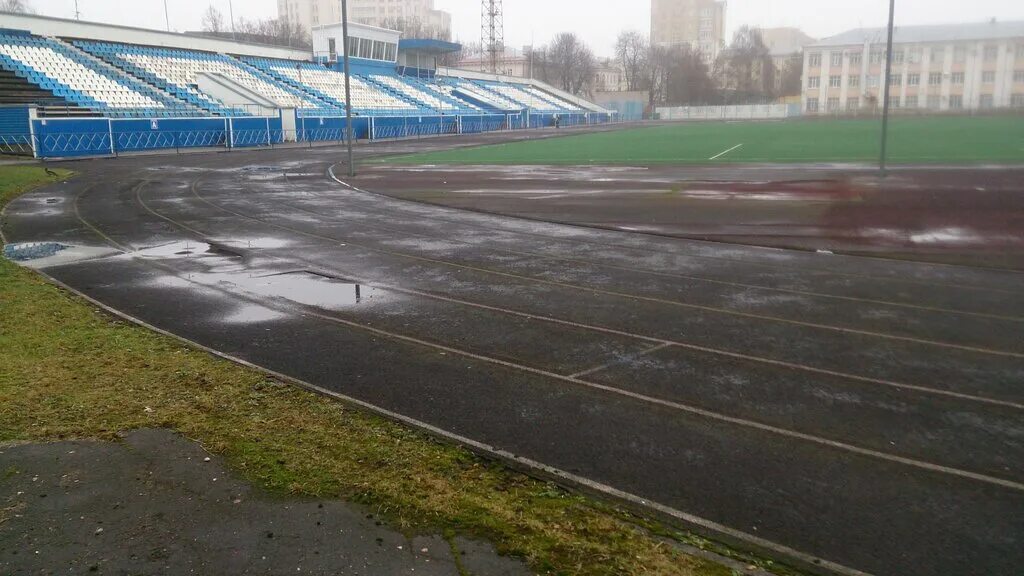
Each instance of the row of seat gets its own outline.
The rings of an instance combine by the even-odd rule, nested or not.
[[[173,100],[161,96],[154,90],[147,89],[134,78],[103,69],[84,55],[73,50],[57,40],[30,36],[3,34],[0,38],[0,66],[46,91],[55,97],[76,105],[115,115],[130,115],[134,113],[155,115],[166,109],[177,108]]]
[[[248,115],[246,110],[228,105],[198,87],[203,74],[222,77],[263,97],[276,107],[298,109],[305,115],[335,115],[344,111],[345,74],[318,63],[267,58],[235,57],[224,54],[96,41],[75,40],[68,44],[60,40],[28,35],[0,34],[0,66],[70,103],[118,117],[164,117],[206,115]],[[455,78],[426,80],[401,76],[384,68],[363,69],[350,77],[353,111],[363,115],[472,114],[518,111],[523,109],[557,112],[580,111],[578,107],[534,87]]]

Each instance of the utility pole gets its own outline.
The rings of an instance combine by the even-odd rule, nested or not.
[[[888,31],[887,50],[883,92],[884,96],[882,126],[881,144],[880,163],[880,173],[882,177],[886,177],[887,165],[888,128],[890,109],[890,98],[891,82],[890,78],[892,66],[893,54],[894,30],[895,0],[890,0]]]
[[[79,5],[78,0],[75,0],[75,19],[80,21],[81,17],[81,13],[79,9]]]
[[[166,28],[169,33],[171,30],[169,20],[169,14],[167,0],[164,0]]]
[[[232,0],[229,0],[229,13],[231,22],[232,38],[233,40],[237,41],[237,37],[235,25],[235,21],[233,11],[233,5]]]
[[[347,0],[342,0],[343,52],[343,61],[345,89],[345,99],[346,125],[348,165],[348,175],[350,179],[355,176],[353,144],[353,135],[350,78],[350,66],[349,43],[348,23]]]

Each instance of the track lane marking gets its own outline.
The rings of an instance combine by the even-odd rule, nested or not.
[[[298,305],[306,315],[387,338],[421,346],[530,374],[616,395],[725,423],[769,433],[924,470],[935,473],[940,473],[1023,492],[1024,483],[1017,482],[960,469],[882,452],[838,441],[741,418],[730,416],[679,402],[666,400],[533,367],[483,355],[434,342],[385,330],[321,312],[314,307]],[[183,278],[213,290],[222,292],[266,306],[268,302],[249,297],[227,289],[198,282],[189,278]],[[181,277],[181,273],[170,266],[147,260],[140,260],[143,264],[164,270]],[[76,211],[76,217],[84,224],[109,242],[110,237],[81,217],[80,213]],[[136,189],[136,198],[141,198],[139,191],[144,187],[141,183]],[[290,310],[292,306],[286,306],[284,310]]]
[[[472,451],[495,457],[512,467],[525,466],[533,472],[553,476],[575,487],[582,487],[668,517],[687,525],[730,537],[751,545],[804,562],[809,566],[823,567],[845,576],[871,576],[866,573],[838,564],[727,526],[684,512],[663,504],[507,451],[469,438],[356,398],[312,384],[300,379],[250,362],[215,349],[153,325],[110,306],[42,271],[37,271],[51,282],[112,315],[210,354],[326,397],[344,402],[454,443],[464,445]]]
[[[745,145],[741,143],[718,154],[707,159],[710,160],[715,160]]]
[[[721,280],[699,276],[665,272],[619,265],[593,260],[550,255],[542,253],[520,251],[507,248],[487,248],[495,251],[559,262],[569,262],[649,275],[702,282],[720,285],[852,302],[895,307],[921,311],[967,316],[1012,322],[1024,322],[1024,317],[958,310],[939,307],[919,305],[866,298],[830,294]],[[470,246],[475,246],[468,241],[366,223],[359,219],[333,217],[285,201],[269,198],[271,202],[339,223],[354,224],[365,228],[458,243]],[[372,214],[385,215],[381,211],[363,208],[358,209]]]
[[[846,278],[867,279],[879,282],[912,284],[930,287],[941,286],[963,290],[1019,295],[1019,291],[983,286],[941,282],[930,280],[907,279],[836,271],[817,268],[804,269],[786,265],[726,257],[684,253],[649,247],[642,247],[564,237],[551,236],[501,227],[502,231],[516,234],[585,245],[609,247],[687,258],[701,259],[735,263],[781,271]],[[406,203],[421,207],[428,207],[447,212],[493,219],[516,220],[584,229],[597,232],[613,232],[622,230],[545,220],[516,215],[508,215],[467,208],[456,208],[443,205],[392,196],[355,187],[337,178],[333,170],[341,163],[334,163],[327,170],[328,176],[337,183],[351,190],[400,203]],[[777,248],[708,241],[686,237],[654,235],[656,238],[669,239],[691,244],[737,247],[771,252],[782,250]],[[855,256],[861,260],[874,260],[890,264],[897,263],[962,269],[964,267],[940,263],[931,263],[895,260],[868,256]],[[484,230],[491,230],[486,225],[428,215],[432,220],[463,225]]]
[[[341,276],[364,284],[398,292],[521,317],[528,319],[559,324],[592,331],[650,342],[660,349],[668,346],[741,360],[764,364],[863,383],[877,385],[1005,407],[1024,410],[1024,403],[1019,403],[916,385],[857,375],[762,357],[749,355],[675,340],[656,337],[610,328],[576,322],[537,314],[470,301],[425,291],[407,288],[363,277],[358,274],[326,268],[318,261],[292,254],[292,259],[310,266],[312,271],[322,273],[328,277]],[[152,214],[205,239],[212,239],[209,234],[157,212],[139,199],[140,205]]]
[[[193,186],[192,191],[197,198],[215,208],[277,228],[298,234],[331,242],[337,244],[345,244],[388,255],[499,276],[565,288],[588,293],[606,295],[639,301],[643,301],[683,308],[769,322],[775,322],[828,331],[958,350],[1011,358],[1024,359],[1024,353],[903,336],[874,331],[834,326],[812,322],[808,322],[775,316],[736,311],[714,307],[596,288],[592,288],[570,283],[533,277],[476,266],[463,264],[375,247],[357,242],[305,231],[295,228],[271,222],[266,219],[230,210],[208,200],[199,194],[197,186]]]

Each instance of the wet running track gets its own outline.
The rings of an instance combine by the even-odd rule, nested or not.
[[[392,199],[360,190],[386,190],[386,182],[364,177],[349,182],[329,169],[343,156],[338,150],[314,149],[91,161],[77,164],[78,179],[22,197],[7,208],[2,230],[10,242],[54,241],[78,247],[41,262],[47,274],[110,307],[209,347],[457,437],[559,471],[564,477],[648,505],[653,513],[785,555],[814,559],[838,572],[894,575],[1019,574],[1024,562],[1024,274],[718,244],[515,219]],[[438,140],[362,147],[361,156],[452,145],[454,141]]]

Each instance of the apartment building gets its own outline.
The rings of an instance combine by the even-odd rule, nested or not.
[[[886,81],[885,74],[887,30],[883,28],[852,30],[805,47],[802,105],[806,114],[836,113],[882,106],[884,82],[891,84],[890,105],[897,109],[926,109],[938,111],[979,110],[998,108],[1024,107],[1024,22],[991,22],[975,24],[900,27],[895,31],[891,74]]]
[[[340,0],[278,0],[278,17],[300,24],[304,30],[308,31],[313,27],[341,22],[342,18]]]
[[[700,52],[707,63],[713,63],[725,45],[725,26],[726,2],[718,0],[651,0],[651,42],[656,45],[665,46],[677,46],[685,44]]]
[[[422,30],[451,31],[451,17],[449,13],[434,9],[434,0],[350,0],[348,4],[350,21],[380,27],[395,25],[401,23],[408,26],[415,24]],[[313,27],[341,22],[342,18],[340,0],[278,0],[278,16],[300,24],[307,30]]]
[[[450,33],[451,29],[451,15],[447,12],[434,9],[434,0],[349,0],[350,17],[355,22],[381,27],[397,26],[398,22],[406,26],[417,25],[422,29]]]

